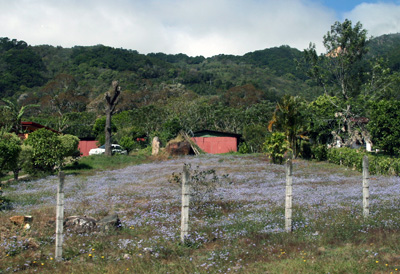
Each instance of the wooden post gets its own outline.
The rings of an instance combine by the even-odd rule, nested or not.
[[[183,169],[182,182],[182,199],[181,220],[181,241],[184,242],[188,235],[189,231],[189,212],[190,192],[189,173],[188,166],[184,165]]]
[[[286,189],[285,208],[285,228],[286,232],[292,232],[292,160],[289,158],[286,162],[285,166],[286,176]]]
[[[56,261],[61,261],[62,259],[62,252],[63,236],[63,232],[64,210],[64,183],[65,175],[61,170],[59,173],[59,182],[57,190],[57,199],[56,220],[56,238],[55,257]]]
[[[369,160],[367,155],[366,154],[363,158],[363,214],[364,218],[370,217],[369,216],[369,171]]]

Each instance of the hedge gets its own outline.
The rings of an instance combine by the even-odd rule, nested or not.
[[[328,150],[327,159],[329,162],[355,169],[361,172],[362,170],[362,159],[364,155],[368,155],[369,159],[369,170],[370,174],[393,175],[399,176],[400,172],[400,159],[387,156],[374,154],[349,148],[332,148]]]

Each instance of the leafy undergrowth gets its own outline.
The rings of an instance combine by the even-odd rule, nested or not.
[[[119,169],[92,171],[84,176],[67,175],[65,181],[65,215],[87,215],[97,219],[117,211],[122,223],[122,230],[105,233],[76,234],[66,230],[64,238],[63,262],[54,262],[55,228],[54,221],[55,215],[57,176],[52,176],[34,181],[14,183],[5,189],[4,193],[12,202],[13,210],[0,212],[0,273],[18,272],[23,273],[234,273],[393,273],[400,270],[400,213],[400,190],[398,177],[371,177],[370,216],[367,220],[362,217],[362,182],[360,173],[330,164],[301,161],[294,161],[293,198],[293,233],[284,232],[285,175],[283,166],[270,164],[263,156],[213,155],[186,157],[127,166]],[[180,186],[168,182],[172,173],[181,173],[184,163],[196,166],[203,170],[215,169],[218,175],[229,174],[229,184],[223,184],[216,189],[215,199],[190,211],[190,236],[184,244],[180,243]],[[34,219],[30,230],[25,230],[12,224],[8,218],[14,215],[32,215]]]

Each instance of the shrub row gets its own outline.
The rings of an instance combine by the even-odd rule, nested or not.
[[[369,159],[369,170],[370,174],[393,175],[400,175],[400,158],[393,158],[388,156],[369,153],[349,148],[330,148],[327,153],[327,159],[329,162],[355,169],[361,172],[362,170],[362,160],[364,155],[368,155]]]

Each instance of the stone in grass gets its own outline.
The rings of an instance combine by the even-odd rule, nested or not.
[[[71,217],[67,217],[64,221],[64,228],[77,233],[87,233],[92,232],[96,230],[96,221],[94,218],[83,216],[69,216]]]
[[[100,231],[104,232],[108,231],[112,229],[116,229],[121,227],[121,223],[119,218],[117,214],[113,214],[108,216],[107,216],[102,219],[98,221],[92,217],[82,216],[73,216],[67,217],[64,221],[64,228],[76,233],[87,233]]]
[[[119,219],[117,214],[111,214],[113,215],[109,215],[98,221],[97,224],[99,231],[104,232],[109,231],[113,229],[117,229],[121,228],[121,224],[120,219]]]

